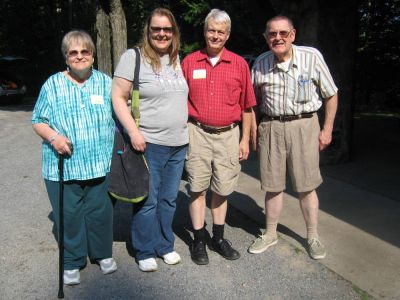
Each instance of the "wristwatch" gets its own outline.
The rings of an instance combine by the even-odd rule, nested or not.
[[[58,134],[57,132],[56,134],[52,135],[49,139],[49,143],[52,144],[52,143],[55,139]]]

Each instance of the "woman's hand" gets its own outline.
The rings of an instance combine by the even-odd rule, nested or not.
[[[63,155],[67,154],[68,155],[70,156],[72,153],[72,144],[70,140],[66,137],[61,135],[56,134],[52,139],[52,140],[51,144],[58,154]]]
[[[57,153],[62,155],[66,154],[71,155],[73,150],[73,146],[70,140],[66,137],[59,134],[47,124],[45,123],[35,123],[37,124],[33,124],[33,128],[36,133],[45,141],[47,142],[54,148]]]
[[[129,134],[132,146],[135,150],[140,152],[144,152],[146,147],[146,142],[144,137],[140,131],[141,130],[135,130],[135,131]]]

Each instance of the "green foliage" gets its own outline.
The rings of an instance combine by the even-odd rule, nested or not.
[[[365,0],[361,2],[359,9],[360,27],[357,68],[358,79],[357,96],[358,103],[357,107],[361,110],[379,111],[388,110],[400,112],[400,83],[394,74],[398,74],[400,71],[399,39],[400,41],[400,0],[373,1],[369,0]]]
[[[198,50],[200,48],[200,44],[196,42],[190,44],[182,42],[181,53],[183,58],[184,57],[194,51]]]
[[[95,26],[96,9],[99,3],[108,3],[104,0],[1,0],[0,5],[1,18],[0,27],[0,55],[19,55],[30,59],[35,68],[35,75],[33,79],[41,83],[48,75],[64,68],[65,64],[60,51],[61,38],[69,29],[76,28],[87,30],[94,38],[96,37]],[[270,1],[260,0],[142,0],[122,0],[127,21],[128,47],[131,47],[141,41],[143,27],[149,14],[155,7],[166,6],[173,12],[180,27],[182,44],[181,53],[184,56],[204,46],[203,21],[210,9],[219,8],[227,11],[232,21],[232,31],[226,47],[239,54],[248,54],[256,56],[268,49],[261,34],[264,30],[266,20],[277,13]],[[360,32],[356,74],[358,83],[357,92],[358,106],[371,110],[390,110],[400,112],[400,83],[394,74],[400,74],[400,54],[399,50],[400,30],[400,0],[361,0],[359,8]],[[72,24],[68,23],[71,15]]]
[[[194,25],[195,26],[202,24],[203,20],[203,16],[210,10],[210,5],[209,1],[202,0],[198,1],[180,0],[179,2],[185,7],[188,9],[183,13],[183,19],[190,24]]]
[[[365,291],[354,285],[353,288],[354,291],[359,295],[361,300],[369,300],[373,298]]]

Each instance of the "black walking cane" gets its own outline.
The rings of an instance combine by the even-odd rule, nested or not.
[[[59,157],[58,167],[59,171],[59,230],[58,235],[59,257],[59,285],[58,298],[64,298],[63,288],[64,280],[63,282],[64,266],[64,211],[63,213],[64,207],[64,168],[64,156],[60,154]]]

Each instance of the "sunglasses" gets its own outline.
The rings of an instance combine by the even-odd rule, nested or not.
[[[268,37],[269,38],[276,38],[278,35],[278,33],[281,38],[287,38],[291,32],[291,30],[287,31],[284,30],[280,31],[271,31],[266,33],[266,34]]]
[[[78,56],[80,53],[82,57],[88,57],[92,55],[92,51],[88,50],[84,49],[86,50],[76,51],[78,50],[72,50],[68,52],[68,57],[73,58],[79,57]]]
[[[164,33],[169,35],[173,33],[173,27],[155,27],[151,26],[150,28],[152,32],[153,33],[158,34],[162,32],[160,31],[164,31]]]

